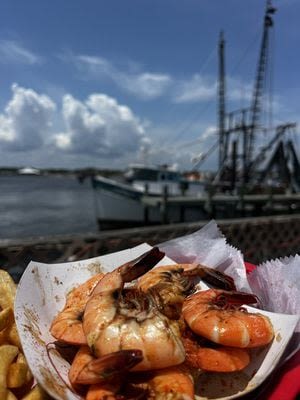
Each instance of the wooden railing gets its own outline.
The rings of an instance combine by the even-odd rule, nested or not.
[[[84,259],[117,251],[146,242],[152,245],[158,244],[171,239],[195,232],[208,222],[184,223],[168,225],[126,229],[102,232],[98,234],[49,237],[37,238],[22,240],[0,240],[0,267],[8,270],[17,282],[30,260],[53,263]],[[224,220],[218,220],[217,222],[228,241],[243,252],[245,260],[254,263],[259,263],[268,259],[292,255],[300,252],[300,215],[287,215],[289,216],[265,217]]]

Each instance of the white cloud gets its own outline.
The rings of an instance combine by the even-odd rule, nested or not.
[[[24,47],[20,44],[15,41],[9,40],[0,40],[0,62],[4,63],[8,63],[23,64],[32,65],[41,63],[42,58]]]
[[[217,100],[218,92],[218,84],[217,80],[196,74],[189,79],[182,81],[177,81],[173,88],[173,101],[176,103],[189,103],[202,102],[214,100]],[[245,101],[249,102],[252,97],[252,85],[235,78],[227,77],[226,80],[226,99],[232,102]]]
[[[122,77],[120,82],[128,91],[142,98],[147,99],[152,99],[160,96],[165,93],[167,87],[171,84],[171,79],[168,75],[160,74],[146,73],[142,73],[134,76],[127,75]]]
[[[123,157],[126,155],[136,153],[144,143],[143,141],[145,137],[143,126],[139,120],[128,107],[118,104],[116,100],[104,94],[91,94],[85,102],[82,102],[69,95],[64,96],[62,111],[66,129],[64,132],[58,134],[54,137],[56,146],[62,150],[69,152],[95,155],[99,155],[107,159],[115,157]]]
[[[146,72],[142,71],[129,71],[131,70],[123,71],[104,58],[84,55],[80,55],[78,56],[71,56],[71,58],[75,63],[76,66],[87,73],[94,78],[99,79],[104,76],[107,77],[120,87],[142,99],[148,100],[149,99],[153,99],[163,95],[169,87],[172,81],[171,77],[167,74]]]
[[[53,113],[55,110],[56,106],[48,96],[39,94],[31,89],[26,89],[21,87],[16,84],[12,84],[12,90],[13,96],[6,107],[3,114],[0,114],[0,141],[7,150],[17,151],[28,150],[38,148],[43,145],[45,139],[50,130]]]
[[[216,97],[217,89],[217,82],[211,82],[198,74],[196,74],[189,80],[184,81],[178,83],[177,87],[175,90],[174,103],[184,103],[202,101],[206,100],[210,100]]]
[[[218,91],[218,83],[215,77],[207,76],[197,73],[186,79],[180,79],[165,73],[153,73],[144,71],[137,65],[121,69],[105,58],[97,56],[67,54],[63,58],[69,62],[73,62],[76,67],[87,77],[99,80],[104,78],[113,81],[117,86],[138,97],[145,100],[154,99],[162,96],[166,96],[170,97],[173,103],[180,104],[212,101],[217,99]],[[227,100],[233,103],[250,101],[252,97],[252,85],[237,78],[230,77],[226,77],[226,96]]]
[[[68,94],[63,97],[62,115],[63,119],[61,132],[55,132],[54,126],[60,118],[60,114],[56,112],[56,105],[48,96],[38,93],[31,89],[26,89],[15,84],[12,87],[12,96],[0,118],[0,141],[2,149],[14,152],[28,152],[35,149],[42,151],[49,150],[54,151],[60,148],[61,154],[65,153],[88,156],[100,156],[104,159],[116,160],[125,159],[128,155],[132,156],[144,151],[148,144],[143,125],[140,121],[127,106],[118,104],[116,100],[104,94],[91,94],[84,103]]]

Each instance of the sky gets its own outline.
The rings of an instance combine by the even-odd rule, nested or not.
[[[261,40],[265,0],[63,0],[0,0],[0,166],[31,166],[39,168],[123,168],[132,162],[144,162],[156,164],[173,164],[183,169],[192,169],[217,140],[217,108],[218,46],[219,34],[222,29],[225,37],[226,89],[226,110],[232,110],[250,106]],[[300,37],[299,23],[300,15],[300,0],[272,0],[277,10],[270,34],[269,73],[267,93],[269,108],[262,110],[262,121],[272,125],[287,122],[298,122],[300,89],[299,79],[300,63],[299,49]],[[215,151],[201,166],[206,169],[215,169],[218,156]]]

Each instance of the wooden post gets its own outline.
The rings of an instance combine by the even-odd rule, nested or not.
[[[213,203],[214,190],[212,185],[209,185],[207,189],[207,198],[205,206],[205,209],[209,218],[215,218],[215,207]]]
[[[182,203],[179,207],[180,207],[179,210],[180,214],[179,219],[180,222],[184,222],[185,220],[185,207]]]
[[[274,207],[273,190],[272,186],[270,184],[269,191],[268,207],[268,211],[269,215],[272,215],[273,213]]]
[[[149,206],[146,204],[144,204],[144,224],[147,225],[149,224]],[[145,195],[146,197],[149,193],[149,186],[147,182],[145,185]]]
[[[245,186],[243,184],[242,187],[241,187],[239,192],[240,202],[241,217],[244,217],[245,215],[245,207],[244,194],[244,190]]]
[[[181,204],[179,207],[179,220],[180,222],[184,222],[185,216],[185,208],[184,204]],[[188,187],[186,182],[181,182],[180,187],[182,197],[183,196],[185,196],[186,191]]]
[[[167,224],[168,222],[168,211],[167,207],[168,197],[168,187],[166,184],[163,188],[163,194],[161,208],[162,206],[161,213],[161,223],[163,224]]]

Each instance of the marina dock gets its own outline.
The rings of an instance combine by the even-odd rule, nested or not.
[[[271,192],[268,194],[245,194],[235,195],[217,194],[213,195],[208,192],[199,196],[169,196],[166,190],[163,196],[157,197],[149,196],[145,195],[142,200],[145,208],[145,224],[147,224],[147,217],[149,208],[154,207],[158,207],[161,212],[161,224],[172,223],[169,216],[171,209],[175,207],[180,208],[180,217],[178,222],[186,222],[186,213],[192,209],[200,209],[204,218],[220,218],[257,217],[265,215],[295,214],[300,211],[300,194],[274,194]]]

